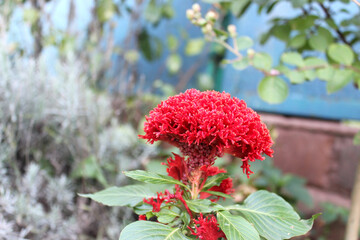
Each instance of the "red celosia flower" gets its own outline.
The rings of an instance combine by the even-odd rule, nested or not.
[[[192,233],[192,235],[197,236],[197,239],[208,240],[217,240],[220,238],[226,238],[225,234],[220,229],[217,223],[217,219],[213,215],[209,215],[205,218],[204,218],[202,213],[200,213],[198,220],[193,220],[195,224],[195,227],[196,231],[189,227]]]
[[[161,103],[147,116],[144,129],[145,133],[141,138],[146,139],[151,143],[160,140],[166,141],[180,148],[181,152],[185,155],[189,157],[187,165],[190,170],[198,168],[204,165],[212,165],[216,157],[221,156],[226,152],[243,159],[243,163],[242,168],[247,175],[251,174],[248,162],[257,159],[264,160],[263,153],[271,156],[273,152],[270,148],[273,142],[265,125],[261,121],[259,115],[251,109],[247,107],[245,102],[236,98],[232,98],[229,94],[212,91],[201,92],[192,88],[184,93],[169,98]]]
[[[219,186],[214,186],[207,190],[210,191],[219,192],[227,194],[230,194],[234,192],[232,179],[230,178],[226,178],[228,179],[224,179]],[[212,195],[210,194],[205,192],[201,192],[200,194],[200,198],[203,199],[207,198],[208,197]],[[218,199],[212,199],[212,201],[216,201],[220,199],[220,197],[216,198]]]
[[[146,221],[147,220],[146,215],[139,215],[139,219],[137,220],[141,220],[139,221],[144,220]]]
[[[157,197],[155,201],[153,197],[152,197],[148,199],[144,198],[143,201],[144,202],[153,206],[153,208],[152,212],[158,212],[160,211],[161,205],[164,201],[165,200],[163,194],[160,192],[161,193],[157,193]]]
[[[220,173],[226,173],[226,170],[222,169],[220,169],[216,166],[209,166],[205,165],[201,167],[200,170],[203,171],[204,177],[214,176]]]
[[[187,168],[185,164],[186,164],[184,158],[174,153],[173,153],[175,157],[174,159],[170,158],[167,159],[167,164],[163,164],[168,166],[167,171],[168,175],[172,177],[177,180],[181,180],[186,181],[187,177],[186,170],[187,172]]]

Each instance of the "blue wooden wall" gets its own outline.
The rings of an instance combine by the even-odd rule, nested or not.
[[[257,93],[257,86],[263,77],[261,73],[253,69],[247,69],[243,71],[235,70],[230,64],[223,69],[224,72],[221,81],[221,89],[233,95],[245,100],[254,110],[292,115],[329,119],[337,120],[346,119],[355,119],[360,120],[360,91],[350,84],[340,91],[329,95],[326,92],[325,82],[317,80],[298,85],[291,85],[288,98],[284,103],[278,104],[268,104],[260,99]],[[266,23],[268,19],[277,16],[291,15],[295,13],[290,11],[291,7],[284,4],[278,6],[271,16],[257,15],[254,5],[241,20],[233,19],[232,22],[236,25],[241,35],[247,35],[253,38],[259,37],[260,33],[268,28]],[[285,48],[283,43],[272,38],[265,46],[255,45],[254,49],[264,51],[270,54],[274,60],[279,59],[281,54]],[[228,53],[227,58],[233,58],[232,54]]]

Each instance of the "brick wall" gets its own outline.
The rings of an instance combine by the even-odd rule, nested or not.
[[[291,117],[286,117],[277,115],[261,114],[262,120],[270,127],[274,127],[277,137],[275,141],[274,152],[274,161],[275,165],[284,171],[304,177],[308,180],[308,187],[316,205],[321,202],[326,201],[346,207],[350,207],[350,197],[351,191],[355,177],[356,166],[360,160],[360,146],[353,146],[353,137],[358,130],[344,125],[338,122]]]

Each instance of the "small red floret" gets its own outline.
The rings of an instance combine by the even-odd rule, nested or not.
[[[228,179],[224,179],[219,186],[214,186],[207,190],[209,191],[220,192],[228,195],[233,193],[234,192],[232,179],[230,178],[226,178]],[[200,198],[203,199],[208,198],[209,196],[213,196],[210,194],[205,192],[201,192],[200,194]],[[212,201],[217,201],[221,198],[219,197],[215,198],[217,199],[212,199]]]
[[[138,220],[142,221],[142,220],[146,221],[147,220],[146,215],[139,215],[139,219]]]
[[[191,228],[188,228],[191,230],[192,234],[193,235],[197,237],[197,239],[206,240],[217,240],[220,238],[225,238],[226,240],[226,237],[223,231],[221,231],[217,223],[217,219],[213,215],[209,215],[205,218],[204,218],[202,213],[200,213],[198,220],[194,219],[195,227],[196,231]]]

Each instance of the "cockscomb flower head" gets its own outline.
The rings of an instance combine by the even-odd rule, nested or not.
[[[141,138],[146,139],[151,143],[159,140],[168,142],[179,148],[183,155],[187,156],[187,165],[190,170],[197,169],[204,165],[212,165],[217,157],[221,156],[225,153],[229,153],[237,157],[242,158],[243,162],[242,168],[247,175],[251,174],[249,162],[257,159],[264,160],[263,153],[272,156],[273,151],[270,148],[273,143],[268,130],[258,114],[247,106],[244,101],[231,96],[224,92],[209,91],[201,92],[195,89],[190,89],[183,93],[170,97],[166,100],[161,102],[156,108],[152,110],[146,118],[144,129],[145,133]]]

